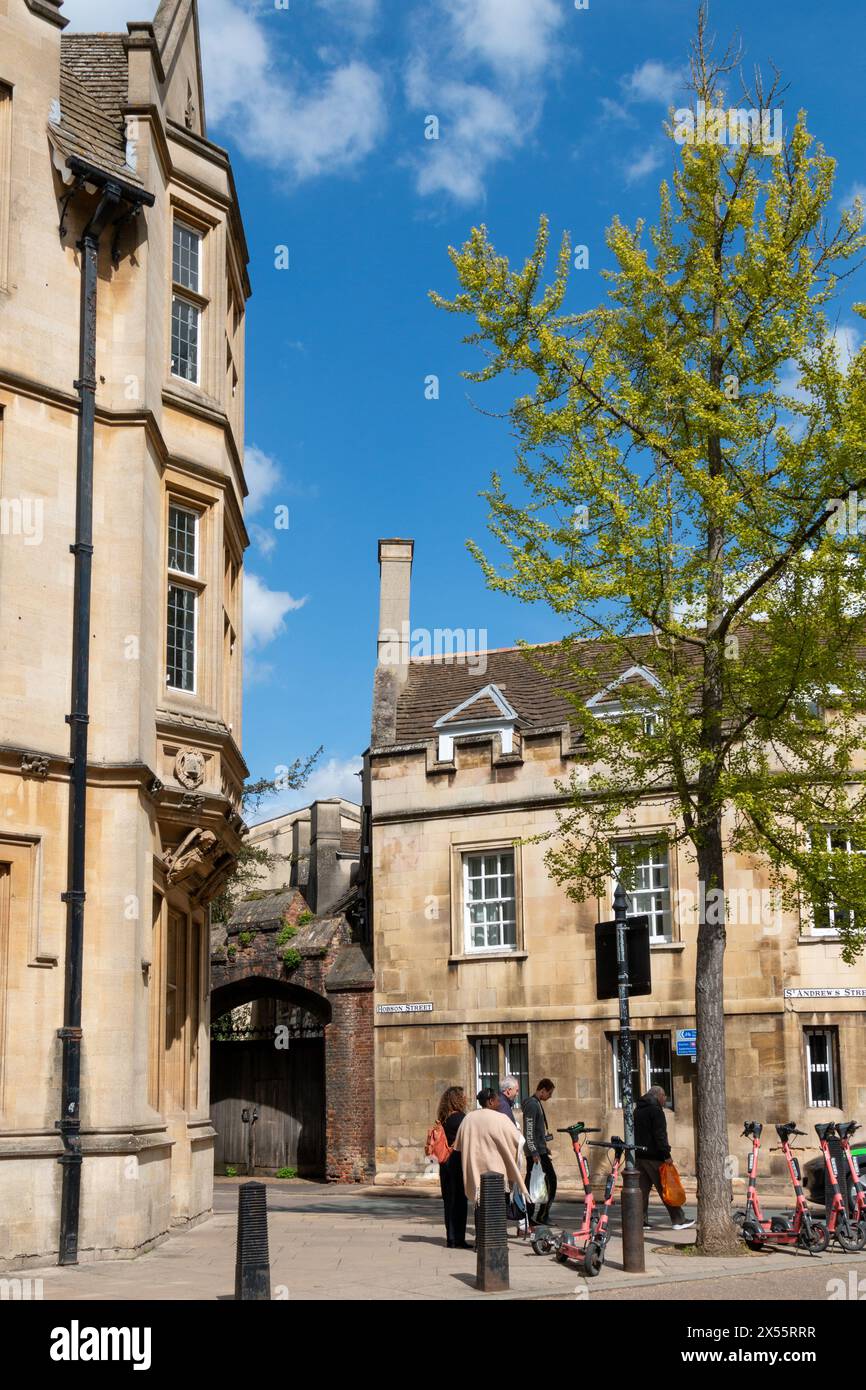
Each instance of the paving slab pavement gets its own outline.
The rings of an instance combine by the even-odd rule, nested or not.
[[[276,1299],[338,1301],[423,1301],[537,1299],[639,1298],[664,1296],[687,1297],[690,1286],[699,1298],[730,1298],[739,1285],[745,1298],[790,1298],[790,1274],[810,1268],[812,1285],[826,1268],[825,1282],[854,1269],[866,1276],[866,1257],[829,1251],[818,1258],[794,1251],[751,1253],[729,1259],[709,1259],[683,1253],[678,1247],[692,1245],[694,1232],[672,1232],[661,1206],[650,1211],[655,1228],[646,1234],[646,1272],[641,1275],[625,1274],[617,1220],[601,1276],[592,1280],[549,1257],[536,1257],[526,1241],[509,1240],[510,1292],[484,1295],[475,1288],[476,1253],[445,1248],[440,1203],[424,1196],[383,1194],[381,1189],[324,1188],[314,1184],[268,1183],[272,1295]],[[214,1218],[173,1237],[149,1253],[133,1260],[25,1270],[21,1277],[40,1281],[45,1301],[208,1301],[233,1299],[237,1199],[236,1184],[217,1183]],[[567,1226],[578,1214],[578,1204],[557,1201],[558,1223]]]

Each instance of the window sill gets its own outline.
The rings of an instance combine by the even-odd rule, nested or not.
[[[821,942],[826,943],[839,943],[842,939],[841,934],[834,932],[801,934],[797,939],[797,945],[813,944]]]
[[[524,960],[528,958],[528,952],[524,950],[491,950],[453,955],[449,956],[448,964],[453,965],[474,962],[509,960]]]
[[[652,952],[671,953],[676,953],[684,951],[685,947],[685,943],[678,941],[666,942],[668,941],[661,941],[655,942],[650,940],[650,948]]]

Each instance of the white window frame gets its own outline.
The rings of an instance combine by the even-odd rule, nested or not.
[[[200,559],[201,513],[177,499],[169,497],[168,503],[166,543],[166,558],[167,576],[165,622],[165,655],[166,659],[165,684],[168,690],[185,696],[195,696],[198,692],[198,647],[200,616],[199,610],[202,588],[199,579]],[[172,684],[168,667],[168,626],[170,593],[172,588],[181,589],[193,595],[192,615],[193,625],[193,645],[192,650],[193,682],[191,688]],[[194,571],[176,570],[168,566],[169,552],[169,534],[172,511],[179,511],[194,517]]]
[[[200,387],[202,371],[202,333],[203,313],[205,305],[201,289],[203,281],[204,247],[205,238],[202,232],[179,216],[175,216],[172,222],[171,267],[172,294],[171,301],[170,346],[170,371],[173,378]],[[196,371],[194,379],[174,370],[173,356],[174,328],[174,305],[177,300],[195,311],[195,361]],[[197,283],[193,286],[187,286],[174,279],[174,230],[176,226],[195,237],[198,243]]]
[[[634,891],[627,889],[627,912],[629,916],[648,915],[650,927],[650,945],[670,944],[674,941],[673,926],[673,903],[671,877],[670,849],[661,839],[647,835],[619,839],[612,842],[614,862],[618,863],[617,852],[620,847],[642,847],[649,851],[662,849],[664,853],[667,882],[666,888],[636,888]],[[640,905],[639,899],[656,894],[667,894],[667,908],[662,910],[662,920],[667,919],[667,931],[660,934],[655,930],[658,913],[653,910],[647,911],[646,907]],[[617,877],[613,878],[611,892],[612,902],[617,884]],[[661,867],[661,860],[657,862],[653,859],[650,863],[650,870],[656,867]]]
[[[841,1107],[841,1077],[839,1073],[838,1033],[834,1027],[810,1027],[804,1028],[804,1046],[806,1077],[806,1096],[808,1108],[832,1109]],[[826,1038],[828,1062],[824,1064],[813,1064],[810,1040],[817,1035]],[[829,1099],[825,1101],[816,1100],[813,1091],[813,1075],[817,1073],[827,1073],[829,1080]]]
[[[476,956],[495,953],[515,952],[518,948],[518,930],[517,895],[518,891],[517,868],[517,856],[513,845],[501,845],[464,851],[462,855],[464,932],[464,949],[467,954]],[[471,907],[495,902],[506,903],[510,901],[513,905],[512,929],[514,942],[480,946],[473,944],[473,935],[477,925],[471,921]],[[502,880],[502,856],[509,856],[512,862],[511,873],[504,876],[511,877],[513,884],[513,894],[511,898],[493,898],[471,899],[469,889],[470,874],[469,869],[470,860],[480,858],[482,862],[482,882],[486,881],[483,864],[484,858],[497,856],[497,879]],[[485,923],[485,942],[489,932]]]
[[[818,926],[815,900],[811,897],[810,902],[812,934],[819,937],[834,938],[839,936],[840,930],[836,923],[836,907],[832,898],[828,898],[826,905],[829,926]],[[851,835],[846,831],[829,826],[821,826],[821,832],[824,837],[824,848],[828,853],[832,852],[832,842],[834,838],[845,840],[845,853],[850,854],[861,854],[866,853],[865,849],[851,849]],[[807,837],[811,849],[813,842],[813,837],[811,833]]]

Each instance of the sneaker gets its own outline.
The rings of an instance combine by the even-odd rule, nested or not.
[[[652,1229],[651,1225],[647,1222],[646,1221],[643,1225],[643,1229],[644,1231],[648,1231]]]
[[[672,1224],[672,1229],[676,1231],[680,1231],[689,1229],[695,1227],[697,1221],[693,1220],[688,1220]]]

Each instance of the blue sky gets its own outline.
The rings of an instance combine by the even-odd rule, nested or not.
[[[490,593],[464,546],[468,537],[485,540],[485,504],[478,496],[494,468],[508,476],[514,458],[507,423],[473,409],[497,410],[508,398],[496,387],[471,387],[459,374],[476,360],[460,343],[462,321],[433,309],[427,291],[451,292],[455,278],[446,251],[483,220],[499,249],[516,260],[530,249],[540,212],[548,213],[556,241],[564,229],[589,248],[590,268],[573,276],[573,304],[586,307],[603,297],[604,229],[612,218],[656,220],[659,180],[670,173],[674,151],[661,129],[669,105],[682,99],[681,75],[696,16],[696,0],[593,0],[582,10],[571,0],[335,0],[200,0],[209,136],[231,151],[251,254],[252,295],[247,318],[247,453],[253,545],[247,557],[247,680],[244,751],[253,776],[262,776],[323,744],[323,760],[306,793],[270,802],[260,817],[322,795],[358,796],[354,770],[368,738],[378,599],[377,538],[415,537],[412,626],[485,630],[490,647],[561,636],[553,616]],[[808,0],[764,7],[738,0],[712,5],[711,24],[723,42],[738,30],[747,65],[776,63],[788,84],[784,110],[807,109],[810,128],[838,160],[838,202],[866,189],[866,129],[861,115],[863,0],[833,0],[832,13]],[[149,8],[132,0],[66,0],[65,10],[78,29],[119,28]],[[860,333],[850,302],[864,297],[862,275],[843,290],[839,327],[853,344]],[[276,507],[289,508],[289,529],[274,529]],[[439,377],[439,399],[425,399],[425,378]],[[425,119],[439,120],[439,140],[425,139]],[[288,247],[289,269],[276,269],[276,247]]]

